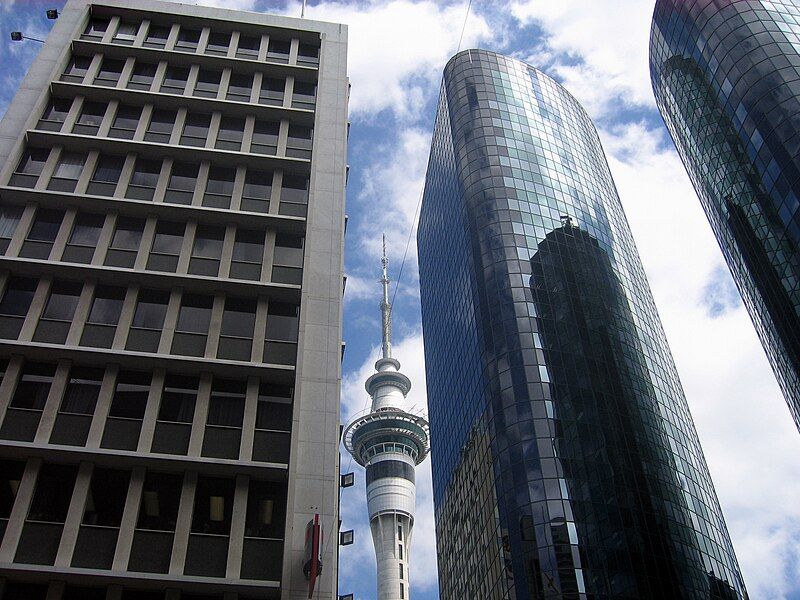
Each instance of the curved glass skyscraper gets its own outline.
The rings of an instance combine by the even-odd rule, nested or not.
[[[800,429],[800,189],[800,6],[795,0],[715,0],[657,0],[650,42],[651,79],[657,103],[692,181],[797,424]]]
[[[594,127],[584,110],[562,86],[527,64],[484,50],[457,53],[445,68],[419,226],[418,241],[441,592],[442,599],[743,599],[746,591],[681,386],[638,254]]]

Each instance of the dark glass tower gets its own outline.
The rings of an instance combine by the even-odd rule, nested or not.
[[[442,600],[469,598],[506,599],[710,599],[746,598],[746,592],[716,496],[650,290],[596,132],[584,110],[564,88],[529,65],[490,52],[471,50],[455,55],[445,69],[422,208],[418,240],[441,592]]]
[[[656,3],[650,46],[651,78],[657,103],[688,172],[797,424],[800,429],[800,211],[800,41],[800,26],[797,22],[798,3],[793,0],[752,1],[660,0]]]

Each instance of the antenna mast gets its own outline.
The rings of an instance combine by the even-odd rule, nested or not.
[[[383,234],[382,276],[381,282],[383,289],[383,297],[380,305],[382,316],[382,354],[383,358],[391,358],[391,337],[392,333],[391,328],[391,306],[389,302],[389,285],[390,281],[388,277],[388,259],[386,253],[386,241],[385,234]]]

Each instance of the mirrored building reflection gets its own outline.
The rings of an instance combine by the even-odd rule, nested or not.
[[[713,2],[709,0],[660,0],[656,3],[650,45],[650,72],[657,103],[699,197],[795,420],[800,429],[800,208],[800,86],[797,75],[800,64],[800,28],[797,3],[784,0],[753,2]]]
[[[557,83],[527,64],[484,50],[469,50],[455,55],[445,68],[419,225],[418,243],[441,595],[443,599],[747,598],[746,591],[689,411],[640,260],[593,124],[577,101]]]

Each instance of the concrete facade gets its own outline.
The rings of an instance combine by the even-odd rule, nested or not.
[[[314,598],[337,598],[340,377],[344,214],[347,132],[346,26],[166,2],[69,0],[0,124],[0,367],[0,493],[2,501],[0,558],[1,598],[164,598],[308,598],[308,583],[303,571],[306,524],[318,513],[323,521],[323,569]],[[59,489],[64,502],[48,501],[47,489]]]

